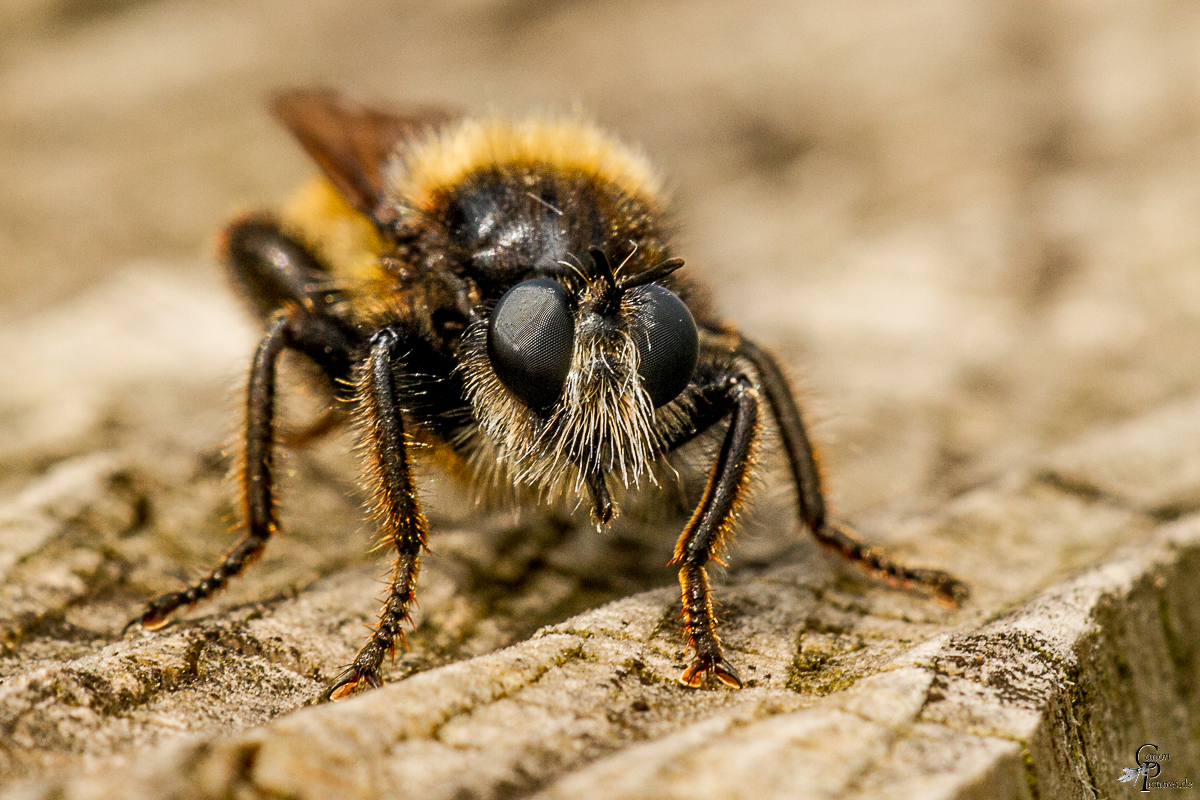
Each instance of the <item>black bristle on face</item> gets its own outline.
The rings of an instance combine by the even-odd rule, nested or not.
[[[593,263],[595,272],[603,282],[605,287],[602,295],[595,307],[596,312],[608,317],[617,311],[623,291],[617,284],[611,264],[601,248],[593,246],[587,251]]]
[[[616,284],[613,270],[605,252],[599,247],[594,246],[589,248],[588,252],[593,262],[596,271],[599,275],[610,288],[616,288]]]
[[[618,285],[619,289],[628,289],[661,280],[684,266],[684,260],[680,258],[671,258],[651,268],[619,281]]]

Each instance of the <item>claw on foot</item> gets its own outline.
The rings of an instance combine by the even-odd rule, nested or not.
[[[733,666],[722,656],[704,658],[699,656],[684,670],[679,679],[681,684],[690,688],[700,688],[707,677],[711,675],[727,686],[737,689],[743,688],[742,682]]]
[[[170,621],[169,615],[159,614],[153,611],[147,611],[141,615],[132,619],[122,628],[121,637],[123,638],[133,629],[139,627],[147,631],[155,631],[167,625]]]
[[[944,606],[957,609],[970,597],[969,587],[964,583],[943,572],[944,580],[936,587],[935,594],[936,601]]]
[[[140,623],[143,629],[149,631],[155,631],[167,625],[169,621],[169,617],[165,616],[158,617],[154,616],[144,616],[134,620],[131,624],[136,623]]]
[[[383,684],[383,679],[377,674],[371,673],[361,674],[358,669],[351,667],[341,674],[319,697],[317,701],[321,703],[341,700],[369,689],[380,688]]]

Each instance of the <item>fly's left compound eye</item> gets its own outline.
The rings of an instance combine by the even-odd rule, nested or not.
[[[552,405],[561,394],[570,367],[574,345],[574,324],[567,292],[558,282],[544,277],[517,283],[501,297],[488,320],[488,336],[489,356],[496,374],[508,389],[532,409],[544,409]]]
[[[669,402],[679,395],[691,380],[698,362],[699,340],[696,324],[688,308],[677,295],[657,284],[647,284],[629,290],[638,305],[636,320],[630,331],[640,354],[639,371],[643,386],[656,408]]]

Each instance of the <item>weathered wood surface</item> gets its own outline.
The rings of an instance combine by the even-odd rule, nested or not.
[[[0,8],[0,747],[0,797],[1113,797],[1131,789],[1115,780],[1146,741],[1171,754],[1160,779],[1195,781],[1200,760],[1200,371],[1200,70],[1200,10],[1165,2],[1065,3],[594,3],[308,4],[28,2]],[[581,100],[600,120],[643,144],[674,184],[689,267],[708,274],[728,315],[782,355],[804,388],[838,509],[893,554],[967,578],[975,595],[957,612],[871,581],[821,552],[795,528],[774,462],[719,588],[727,641],[749,687],[687,691],[673,681],[683,665],[673,571],[665,566],[679,522],[630,512],[602,536],[571,514],[480,515],[430,470],[425,480],[434,528],[411,651],[397,657],[384,690],[336,705],[304,708],[361,643],[387,563],[369,554],[350,433],[285,457],[284,534],[231,590],[156,634],[119,634],[141,602],[207,567],[232,543],[228,443],[239,415],[236,388],[256,334],[199,250],[226,215],[249,204],[277,202],[308,167],[260,110],[265,91],[315,79],[386,97],[516,110]],[[309,398],[287,394],[292,419],[312,413]]]

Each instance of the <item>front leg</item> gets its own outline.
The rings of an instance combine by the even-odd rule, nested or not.
[[[680,682],[690,687],[699,687],[709,673],[728,685],[739,689],[742,684],[737,672],[724,656],[716,627],[705,565],[709,559],[719,557],[746,495],[760,432],[758,392],[748,378],[735,374],[709,389],[708,393],[714,401],[710,407],[711,416],[703,421],[709,424],[728,407],[730,419],[723,443],[698,506],[679,539],[671,563],[682,564],[679,575],[687,640],[694,657],[680,677]]]
[[[372,507],[384,541],[393,543],[397,551],[389,592],[374,632],[351,664],[322,695],[322,699],[339,699],[361,690],[382,686],[380,670],[385,654],[393,653],[397,640],[403,641],[402,623],[409,621],[419,567],[419,555],[427,537],[427,525],[416,493],[394,373],[397,347],[402,340],[399,332],[385,328],[371,339],[368,356],[358,378],[356,392],[365,429],[364,435],[368,451],[368,478],[373,490]]]
[[[836,551],[845,558],[904,588],[915,584],[926,587],[944,604],[957,608],[969,595],[969,587],[945,571],[911,567],[888,558],[860,540],[849,529],[828,520],[821,478],[815,455],[790,387],[775,359],[767,352],[752,342],[739,336],[736,354],[750,362],[760,377],[760,383],[781,436],[795,482],[800,520],[809,529],[820,544]]]
[[[274,490],[275,398],[278,362],[284,350],[289,348],[323,360],[334,369],[344,369],[343,365],[349,363],[351,345],[346,330],[328,318],[308,313],[292,302],[272,315],[252,362],[248,384],[242,480],[243,512],[247,533],[207,576],[186,589],[162,595],[150,602],[141,615],[130,622],[125,628],[138,624],[152,631],[166,625],[172,612],[210,597],[222,589],[262,552],[268,541],[279,529]]]

